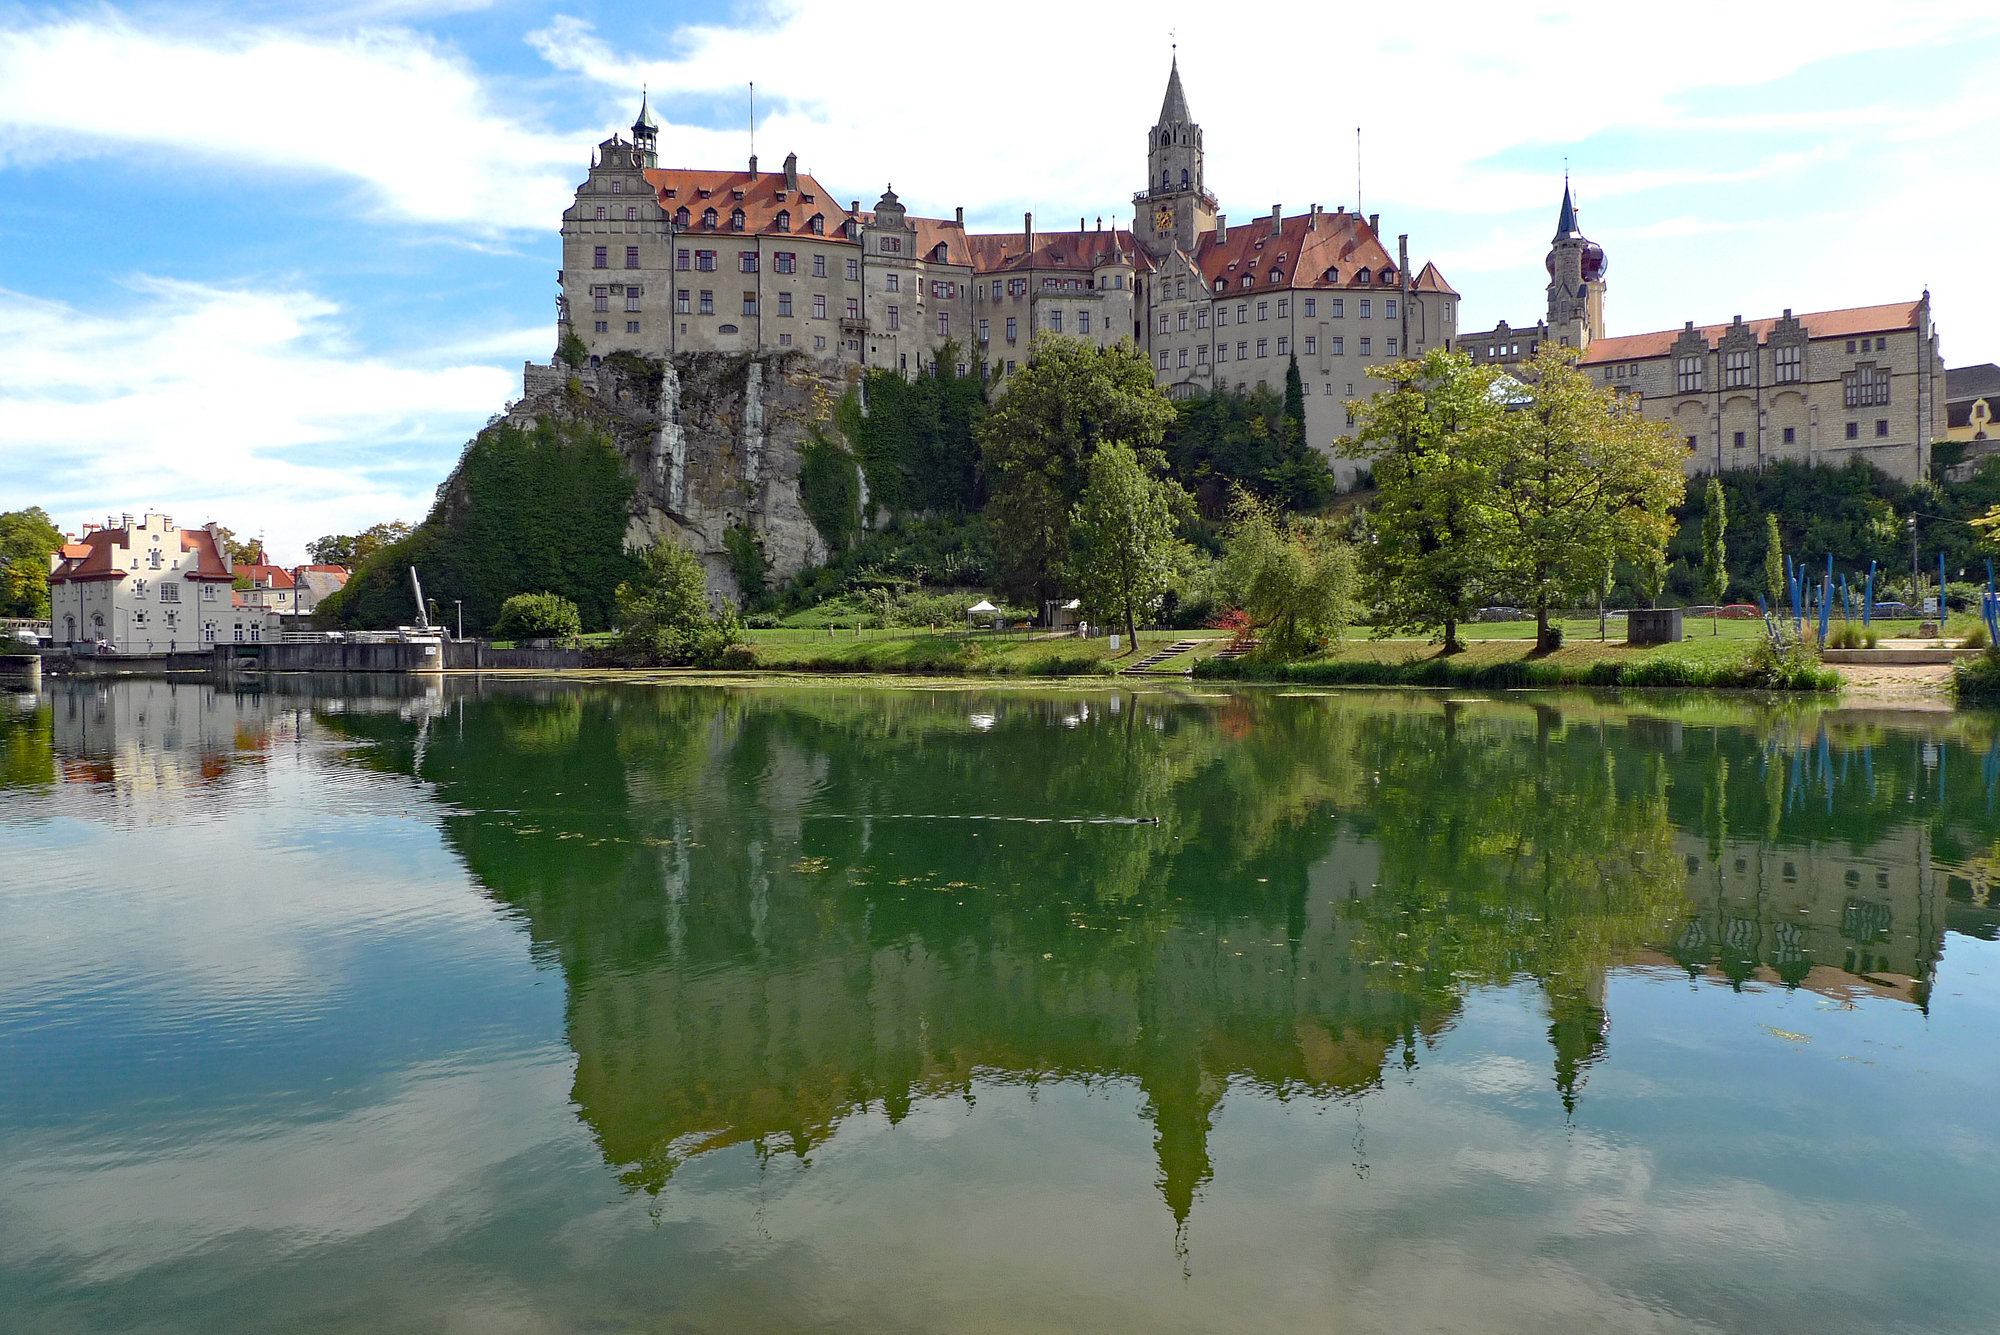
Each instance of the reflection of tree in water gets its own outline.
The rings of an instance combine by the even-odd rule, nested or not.
[[[1167,1204],[1183,1223],[1210,1173],[1209,1130],[1231,1084],[1324,1098],[1358,1096],[1380,1084],[1385,1063],[1443,1035],[1468,988],[1534,978],[1544,993],[1558,1094],[1567,1109],[1606,1046],[1605,970],[1661,950],[1703,969],[1723,950],[1728,915],[1688,907],[1714,864],[1771,814],[1741,791],[1767,782],[1754,732],[1717,729],[1718,747],[1683,746],[1681,731],[1586,702],[1555,709],[1360,695],[1196,701],[1121,693],[877,692],[833,686],[796,691],[584,690],[549,701],[485,698],[431,729],[421,771],[447,805],[446,831],[480,881],[524,917],[537,947],[563,964],[578,1111],[630,1185],[657,1191],[687,1157],[736,1143],[805,1154],[862,1107],[900,1121],[915,1101],[997,1082],[1133,1080],[1142,1092]],[[384,742],[368,763],[414,763],[395,719],[331,721]],[[1797,962],[1809,944],[1753,925],[1747,956]],[[1780,839],[1824,812],[1775,802]],[[1099,817],[1153,817],[1159,824],[1074,824]]]

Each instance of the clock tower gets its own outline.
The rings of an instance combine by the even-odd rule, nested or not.
[[[1135,194],[1134,238],[1157,262],[1178,249],[1192,254],[1198,234],[1214,227],[1217,200],[1205,189],[1201,127],[1191,120],[1175,57],[1158,121],[1149,133],[1147,188]]]

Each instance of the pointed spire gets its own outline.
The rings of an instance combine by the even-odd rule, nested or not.
[[[1564,191],[1557,231],[1555,239],[1559,240],[1578,234],[1578,230],[1568,177],[1566,173]]]
[[[658,122],[650,110],[648,92],[642,84],[642,104],[641,109],[634,123],[635,131],[642,127],[657,132],[659,127]]]
[[[1176,53],[1170,71],[1170,76],[1158,121],[1160,125],[1191,122],[1191,117],[1179,74]]]

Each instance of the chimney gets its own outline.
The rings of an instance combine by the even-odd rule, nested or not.
[[[749,157],[748,168],[749,176],[753,181],[757,179],[759,175],[757,154],[752,153]]]
[[[964,225],[964,211],[962,206],[958,206],[955,210],[955,217],[957,226],[962,230]]]
[[[1096,218],[1096,230],[1101,233],[1103,230],[1103,220],[1101,215]]]
[[[1369,217],[1369,229],[1371,233],[1379,235],[1379,214],[1371,214]]]
[[[1215,232],[1216,245],[1220,245],[1226,242],[1228,232],[1226,214],[1219,213],[1216,215]]]
[[[133,515],[129,513],[124,513],[121,517],[121,523],[119,527],[127,529],[133,527]]]
[[[1308,220],[1308,230],[1316,232],[1321,211],[1321,206],[1314,202],[1310,208]]]
[[[1025,253],[1031,254],[1035,248],[1035,242],[1032,212],[1024,212],[1024,231]]]
[[[1791,308],[1786,308],[1783,313],[1783,318],[1788,320],[1792,318],[1793,313]]]
[[[799,187],[799,181],[797,167],[797,156],[794,152],[788,154],[784,163],[785,186],[788,191],[796,191]]]
[[[1281,205],[1274,204],[1270,219],[1270,228],[1271,236],[1276,237],[1281,235],[1282,231]]]

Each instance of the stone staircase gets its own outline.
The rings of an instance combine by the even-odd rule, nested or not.
[[[1239,658],[1255,650],[1258,646],[1255,638],[1239,643],[1226,646],[1211,656],[1215,661],[1226,661]]]
[[[1159,669],[1158,665],[1171,659],[1190,652],[1204,643],[1199,639],[1188,639],[1175,642],[1166,648],[1154,652],[1122,670],[1121,675],[1138,676],[1183,677],[1191,674],[1192,669]]]

